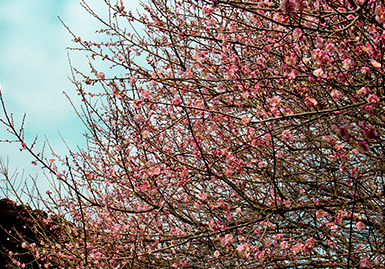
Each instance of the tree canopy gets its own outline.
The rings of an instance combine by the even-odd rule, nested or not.
[[[88,147],[67,157],[55,156],[55,162],[35,156],[67,188],[67,195],[52,194],[51,214],[62,217],[65,232],[55,238],[43,236],[40,244],[24,246],[50,267],[51,263],[66,268],[375,268],[385,265],[384,135],[385,127],[384,95],[385,2],[369,0],[252,0],[248,1],[238,0],[153,0],[143,4],[145,12],[137,15],[128,10],[128,1],[106,2],[109,16],[103,19],[84,2],[83,6],[106,26],[98,31],[103,37],[103,42],[82,39],[76,36],[76,29],[70,30],[78,49],[84,50],[90,58],[90,73],[73,68],[73,82],[84,105],[76,110],[88,129],[87,135]],[[24,148],[30,150],[31,146],[19,136]],[[11,121],[4,122],[18,135]]]

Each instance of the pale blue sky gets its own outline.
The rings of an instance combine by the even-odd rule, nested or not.
[[[58,133],[59,131],[69,146],[75,149],[77,145],[84,145],[82,134],[84,129],[63,93],[64,90],[74,100],[75,104],[79,104],[74,87],[69,80],[70,71],[66,47],[75,45],[71,42],[71,36],[58,20],[57,15],[82,39],[95,38],[95,30],[100,29],[100,24],[80,6],[79,0],[0,0],[0,84],[9,112],[14,113],[17,123],[26,112],[26,135],[30,142],[37,134],[41,145],[45,135],[57,152],[64,155],[67,151]],[[31,159],[28,155],[19,152],[19,145],[8,145],[0,142],[0,155],[4,160],[8,155],[11,169],[18,167],[19,171],[24,170],[26,174],[39,172],[31,163]],[[70,52],[71,60],[76,67],[88,71],[88,63],[84,54],[74,52]],[[97,13],[103,15],[107,12],[103,0],[87,0]],[[127,8],[132,9],[137,8],[139,0],[127,0]],[[0,126],[0,139],[5,136],[4,126]]]

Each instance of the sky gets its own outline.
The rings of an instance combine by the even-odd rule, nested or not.
[[[76,94],[74,85],[69,81],[70,71],[68,52],[72,63],[76,68],[88,71],[88,61],[85,54],[65,49],[76,45],[71,42],[72,37],[58,19],[58,15],[72,31],[83,39],[93,39],[97,37],[94,31],[101,28],[100,23],[83,9],[77,0],[0,0],[0,86],[8,111],[14,115],[15,122],[20,123],[24,113],[26,114],[25,135],[27,141],[32,142],[35,137],[39,136],[38,145],[42,146],[46,138],[57,153],[64,155],[69,153],[62,139],[62,137],[71,149],[75,149],[79,146],[84,148],[85,142],[83,135],[85,129],[81,123],[63,92],[67,94],[76,105],[80,104]],[[31,164],[32,159],[26,152],[20,152],[20,144],[10,144],[2,142],[0,146],[0,158],[9,161],[9,170],[20,174],[19,179],[31,176],[37,179],[40,188],[45,191],[49,186],[40,169]],[[86,0],[97,14],[105,15],[107,10],[103,0]],[[127,9],[134,10],[139,8],[139,0],[127,0]],[[9,138],[4,126],[0,124],[0,139]],[[0,190],[0,198],[5,195]],[[24,176],[20,175],[24,170]],[[0,117],[4,117],[1,112]]]

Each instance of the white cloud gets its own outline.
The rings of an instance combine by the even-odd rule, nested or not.
[[[57,132],[60,131],[70,147],[75,148],[77,144],[84,145],[82,134],[84,130],[63,93],[65,90],[79,105],[74,86],[69,82],[70,69],[65,48],[73,45],[71,36],[58,20],[57,15],[79,36],[86,39],[100,38],[94,32],[102,25],[81,7],[78,0],[13,0],[0,2],[0,65],[0,82],[5,100],[10,112],[14,113],[16,122],[19,122],[23,114],[27,113],[26,134],[31,142],[37,134],[44,141],[44,135],[47,135],[53,147],[62,154],[67,152]],[[4,158],[9,155],[11,168],[25,169],[27,174],[37,172],[31,166],[31,157],[19,152],[19,146],[0,143],[0,156]],[[83,53],[70,52],[70,56],[74,65],[83,70],[88,70],[88,62]],[[89,0],[91,7],[99,14],[107,18],[105,2],[101,0]],[[138,1],[129,0],[126,7],[133,9],[139,7]],[[7,136],[3,126],[0,126],[0,139]]]

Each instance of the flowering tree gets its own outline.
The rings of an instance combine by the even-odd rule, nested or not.
[[[52,213],[62,217],[66,232],[57,237],[42,237],[41,245],[24,245],[49,266],[53,263],[64,268],[345,268],[376,268],[385,264],[384,173],[385,154],[384,77],[385,5],[383,1],[363,0],[269,0],[261,1],[151,0],[142,15],[132,15],[120,0],[115,4],[105,1],[110,15],[108,19],[101,18],[83,1],[83,6],[106,26],[98,32],[106,36],[105,42],[86,41],[74,35],[74,40],[90,57],[91,72],[87,74],[74,68],[73,81],[84,104],[78,112],[87,127],[88,148],[64,158],[57,156],[50,162],[36,155],[46,168],[68,187],[68,196],[51,196],[56,205],[51,208]],[[110,64],[111,72],[98,68],[101,59]],[[30,151],[29,145],[19,136],[24,147]],[[67,168],[63,171],[58,168],[61,161]]]

